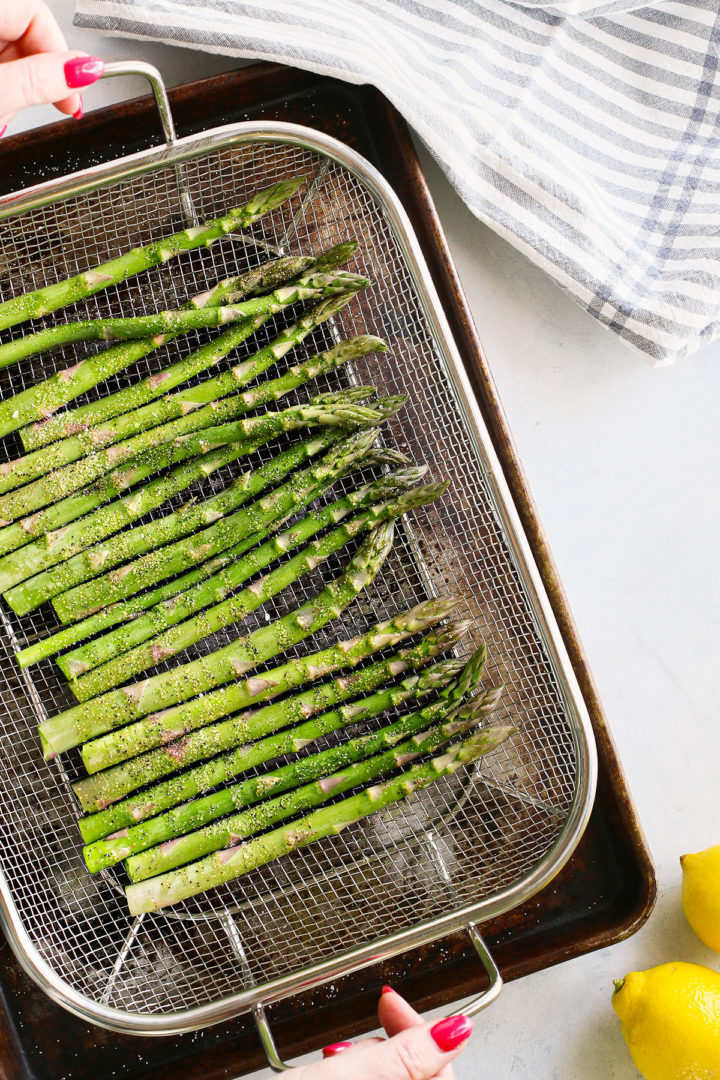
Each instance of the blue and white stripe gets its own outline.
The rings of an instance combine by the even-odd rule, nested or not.
[[[230,55],[273,60],[378,87],[416,129],[471,209],[546,271],[590,313],[656,364],[668,364],[714,339],[720,331],[720,17],[715,0],[668,0],[649,7],[622,0],[563,0],[517,3],[510,0],[189,0],[76,0],[75,24],[102,31],[181,44]]]

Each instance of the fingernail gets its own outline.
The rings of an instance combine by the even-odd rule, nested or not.
[[[80,105],[76,112],[73,113],[73,117],[77,120],[81,119],[84,115],[84,108],[82,98],[80,95]]]
[[[7,123],[0,128],[0,138],[2,138],[7,130]]]
[[[473,1026],[472,1021],[468,1016],[458,1015],[441,1020],[431,1028],[430,1033],[440,1050],[444,1052],[448,1052],[456,1048],[470,1036]]]
[[[381,995],[392,994],[396,993],[392,987],[388,985],[383,985],[381,989]]]
[[[347,1041],[329,1045],[322,1050],[323,1058],[331,1057],[341,1053],[351,1048],[353,1044],[348,1041]]]
[[[103,75],[105,67],[104,62],[100,57],[76,57],[66,62],[64,69],[66,81],[69,88],[74,89],[86,86],[95,82]]]

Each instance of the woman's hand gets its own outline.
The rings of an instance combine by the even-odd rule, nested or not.
[[[53,16],[42,0],[0,0],[0,136],[17,112],[27,106],[53,103],[61,112],[79,119],[83,113],[82,97],[76,90],[97,80],[105,70],[102,60],[77,51],[69,51],[63,35]]]
[[[324,1060],[292,1070],[286,1074],[289,1080],[393,1080],[453,1080],[453,1072],[449,1065],[462,1051],[472,1029],[472,1020],[463,1016],[455,1016],[430,1024],[426,1023],[404,999],[389,987],[383,987],[378,1009],[380,1023],[388,1035],[388,1039],[366,1039],[356,1043],[338,1043],[323,1050]]]

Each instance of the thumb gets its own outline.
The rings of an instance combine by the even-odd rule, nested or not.
[[[102,73],[102,62],[95,63],[95,69],[81,75],[82,82],[77,80],[78,65],[92,68],[91,60],[80,52],[42,52],[28,57],[16,59],[0,65],[0,112],[13,113],[27,106],[75,101],[79,95],[72,90],[95,81]]]
[[[370,1076],[378,1080],[431,1080],[454,1060],[462,1050],[472,1030],[472,1021],[466,1016],[458,1015],[438,1021],[432,1025],[422,1024],[408,1028],[387,1040],[362,1042],[341,1054],[298,1070],[297,1080],[367,1080]]]

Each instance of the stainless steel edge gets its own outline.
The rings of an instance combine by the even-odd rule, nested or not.
[[[504,527],[516,566],[523,581],[569,714],[575,719],[578,772],[577,792],[568,819],[552,849],[530,873],[512,887],[480,903],[431,920],[311,966],[302,973],[285,976],[201,1007],[158,1016],[130,1013],[97,1004],[74,991],[45,963],[23,928],[4,876],[0,872],[0,921],[22,966],[52,999],[82,1019],[110,1029],[142,1035],[177,1034],[232,1018],[260,1003],[265,1005],[387,959],[399,952],[428,943],[451,932],[494,918],[531,898],[563,868],[585,829],[593,804],[597,775],[597,756],[589,715],[506,481],[409,219],[388,183],[368,161],[338,140],[303,126],[286,123],[251,122],[228,125],[179,140],[174,146],[149,150],[0,198],[0,220],[87,191],[247,142],[262,141],[298,145],[329,158],[345,167],[366,185],[383,209],[395,232],[456,393],[458,405],[473,436],[496,511]]]

